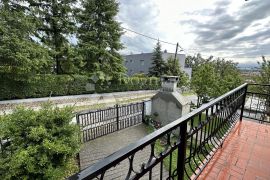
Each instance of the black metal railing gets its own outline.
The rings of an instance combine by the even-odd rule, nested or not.
[[[262,84],[249,84],[248,87],[244,109],[243,117],[260,121],[261,122],[266,122],[270,123],[270,118],[269,120],[270,112],[270,85]]]
[[[144,102],[135,103],[126,105],[117,105],[111,108],[88,111],[81,112],[76,115],[77,124],[79,124],[82,133],[81,140],[82,142],[86,142],[94,139],[114,132],[140,123],[143,121],[144,115]]]
[[[141,179],[185,179],[196,178],[201,172],[217,150],[222,144],[225,138],[238,119],[242,119],[243,110],[247,88],[247,84],[243,84],[237,88],[210,102],[167,125],[157,130],[143,138],[116,152],[93,165],[68,178],[71,179]]]

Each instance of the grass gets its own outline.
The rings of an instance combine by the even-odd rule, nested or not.
[[[170,162],[170,157],[169,155],[163,160],[164,166],[167,171],[169,171],[170,164],[171,164],[171,173],[172,172],[176,169],[177,169],[177,163],[178,151],[176,150],[175,149],[172,153],[172,159],[171,163]],[[193,172],[192,169],[195,171],[197,168],[196,162],[198,164],[200,164],[200,157],[203,161],[204,159],[204,157],[202,153],[198,153],[197,155],[198,156],[193,158],[195,159],[191,161],[190,166],[188,164],[184,165],[186,166],[186,171],[189,177],[192,176]],[[160,139],[156,141],[155,146],[155,151],[157,155],[164,151],[166,147],[167,146],[163,145],[161,140]],[[154,132],[155,129],[151,126],[146,126],[146,129],[148,133],[150,133]],[[186,151],[186,157],[189,157],[190,153],[190,144],[189,142]],[[171,140],[172,144],[177,141],[177,139],[176,137],[172,137]],[[207,148],[207,150],[210,150],[211,147],[211,150],[213,146],[209,145],[210,148]],[[185,174],[185,179],[190,179],[186,176]]]
[[[193,123],[193,127],[198,127],[200,123],[199,116],[200,115],[198,115],[194,117]],[[208,133],[210,126],[209,122],[208,124],[205,125],[203,129],[204,132]],[[206,121],[206,115],[207,114],[203,113],[201,115],[201,121]],[[191,121],[190,121],[188,123],[191,127]]]
[[[111,106],[115,105],[115,103],[99,103],[97,104],[91,105],[75,106],[75,110],[73,111],[77,112],[85,110],[93,110],[105,108],[109,106]],[[116,104],[118,104],[122,105],[125,104],[138,102],[144,100],[148,98],[146,97],[142,97],[140,98],[136,98],[124,100],[118,101],[116,101]]]
[[[183,96],[187,96],[196,95],[196,93],[192,91],[190,91],[182,93]]]
[[[74,108],[74,111],[77,112],[85,110],[94,110],[98,109],[105,108],[107,104],[105,103],[101,103],[97,104],[91,105],[75,106]]]
[[[213,123],[214,122],[210,122],[205,125],[204,126],[202,129],[202,131],[208,133],[210,130],[210,125],[211,123],[213,127],[213,125],[216,121],[218,124],[218,119],[216,118],[213,120],[211,120],[215,122]],[[198,115],[194,117],[193,123],[193,127],[198,127],[200,123],[199,116],[200,115]],[[201,121],[204,122],[206,121],[206,115],[207,114],[203,113],[201,115]],[[190,121],[188,123],[191,127],[191,121]]]

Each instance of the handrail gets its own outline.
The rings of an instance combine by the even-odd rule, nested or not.
[[[252,85],[261,86],[270,86],[270,84],[264,84],[252,83],[248,83],[248,85]]]
[[[247,97],[248,102],[244,107],[244,112],[243,117],[255,120],[262,122],[270,123],[269,119],[267,118],[267,114],[269,117],[270,112],[269,108],[270,104],[270,84],[258,84],[254,83],[252,84],[247,84],[250,86],[254,87],[255,89],[248,90],[247,93],[248,96]],[[259,89],[258,87],[259,85]]]
[[[165,126],[146,136],[136,142],[129,145],[104,158],[104,159],[91,166],[72,176],[68,179],[76,179],[93,178],[99,174],[102,171],[107,169],[127,158],[133,154],[137,151],[148,145],[149,145],[154,141],[165,135],[169,132],[173,130],[181,125],[181,123],[186,122],[190,119],[201,113],[211,107],[218,104],[220,102],[229,96],[240,90],[244,88],[247,88],[248,84],[246,83],[242,85],[217,98],[208,103],[193,111],[185,115],[171,123]]]

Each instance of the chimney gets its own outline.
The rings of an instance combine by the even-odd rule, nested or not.
[[[162,76],[161,79],[162,86],[160,91],[155,95],[151,98],[152,103],[151,108],[151,114],[153,115],[153,119],[157,122],[162,126],[164,126],[176,120],[182,116],[188,113],[190,109],[188,100],[177,91],[177,83],[180,77],[176,76]]]
[[[177,88],[177,85],[179,78],[178,76],[162,76],[161,79],[161,91],[166,92],[176,92]]]

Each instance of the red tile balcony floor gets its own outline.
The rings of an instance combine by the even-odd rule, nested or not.
[[[254,180],[261,179],[270,180],[270,126],[265,124],[261,124],[256,122],[243,120],[242,122],[238,122],[228,136],[224,142],[222,148],[218,149],[216,153],[207,165],[198,179],[217,179],[222,180],[233,179]]]

